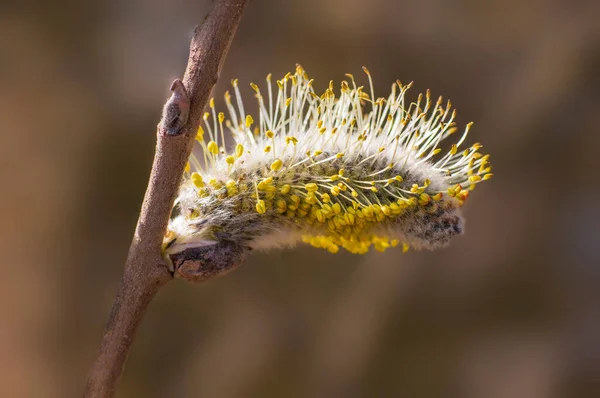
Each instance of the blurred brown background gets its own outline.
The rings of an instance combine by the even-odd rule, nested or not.
[[[279,77],[300,62],[315,79],[318,91],[348,71],[364,79],[360,67],[366,64],[375,78],[376,90],[383,95],[393,80],[416,81],[410,97],[427,88],[450,99],[459,110],[458,125],[476,121],[469,142],[481,141],[491,155],[496,177],[476,190],[466,207],[467,233],[443,251],[334,256],[320,250],[305,248],[254,255],[234,274],[195,287],[176,280],[160,291],[142,324],[119,389],[118,397],[454,397],[475,398],[600,397],[600,176],[600,37],[598,1],[534,0],[453,1],[333,0],[278,1],[252,0],[243,19],[214,96],[220,99],[231,78],[261,82],[268,71]],[[30,1],[0,5],[0,173],[2,180],[0,241],[4,267],[0,284],[0,397],[59,397],[80,396],[115,294],[151,165],[156,124],[171,81],[183,73],[191,31],[210,8],[207,0],[59,1]]]

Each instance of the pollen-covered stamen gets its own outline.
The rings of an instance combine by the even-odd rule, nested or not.
[[[225,92],[225,102],[230,115],[230,121],[214,109],[214,100],[210,104],[212,115],[207,113],[204,118],[210,140],[205,144],[203,130],[199,130],[198,137],[204,160],[203,167],[194,156],[190,156],[190,170],[186,171],[177,203],[181,215],[171,222],[170,231],[178,237],[166,250],[172,253],[195,243],[230,239],[247,247],[266,248],[291,243],[300,239],[334,253],[341,247],[355,253],[364,253],[373,245],[378,251],[401,244],[405,251],[409,246],[433,248],[445,243],[452,236],[462,231],[462,220],[457,212],[475,185],[492,177],[489,156],[480,154],[481,144],[475,144],[466,149],[460,148],[470,130],[470,123],[458,142],[442,155],[441,141],[456,132],[450,101],[443,108],[441,96],[433,103],[429,90],[406,108],[405,94],[412,84],[404,85],[396,81],[388,98],[375,98],[370,72],[364,68],[369,80],[370,94],[357,86],[353,76],[342,82],[337,96],[331,81],[323,94],[317,94],[304,70],[298,66],[294,74],[288,74],[278,81],[275,96],[270,75],[266,79],[266,94],[256,84],[251,84],[258,102],[258,123],[244,109],[237,80],[232,81],[237,106],[233,105],[230,94]],[[223,122],[231,130],[235,143],[232,153],[226,152]]]

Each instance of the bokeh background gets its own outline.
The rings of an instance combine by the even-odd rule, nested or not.
[[[196,287],[176,280],[159,292],[138,332],[117,397],[433,397],[496,398],[600,397],[600,95],[600,4],[596,1],[517,0],[469,1],[319,0],[287,1],[252,0],[245,14],[214,95],[220,100],[232,77],[260,83],[268,71],[279,77],[301,62],[322,91],[330,79],[340,81],[346,71],[362,77],[361,65],[368,66],[382,95],[395,79],[416,82],[410,98],[427,89],[452,100],[458,111],[458,126],[475,121],[469,142],[481,141],[492,156],[495,178],[479,187],[466,205],[467,233],[440,252],[389,251],[361,256],[334,254],[308,247],[254,255],[236,272]],[[147,181],[153,153],[155,128],[171,82],[184,71],[192,29],[210,9],[207,0],[59,1],[32,0],[0,5],[0,171],[1,175],[0,234],[3,270],[0,282],[0,397],[80,397],[114,297]]]

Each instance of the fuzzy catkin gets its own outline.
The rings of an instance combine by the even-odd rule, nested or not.
[[[369,71],[369,93],[357,86],[351,74],[336,93],[332,82],[322,95],[317,95],[305,71],[299,65],[294,74],[289,73],[273,85],[269,74],[264,95],[257,85],[251,84],[258,100],[257,120],[245,111],[236,79],[232,82],[235,99],[226,91],[225,98],[230,118],[216,111],[212,100],[196,139],[202,153],[200,160],[192,154],[185,172],[165,241],[165,253],[175,259],[177,254],[228,242],[236,247],[263,249],[289,246],[301,241],[334,253],[343,248],[353,253],[366,253],[371,246],[380,251],[397,246],[433,249],[446,245],[453,236],[462,233],[464,226],[460,208],[476,185],[492,176],[489,155],[481,155],[479,143],[462,148],[471,124],[467,126],[460,138],[443,153],[440,142],[457,132],[449,100],[443,107],[441,96],[435,103],[431,100],[429,91],[407,106],[404,97],[411,84],[394,83],[387,98],[375,98]],[[228,150],[224,139],[226,129],[236,144]]]

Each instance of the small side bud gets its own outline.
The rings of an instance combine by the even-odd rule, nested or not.
[[[183,84],[181,80],[177,79],[172,83],[171,89],[172,93],[171,96],[164,106],[160,128],[162,132],[168,135],[175,135],[179,134],[182,128],[187,122],[189,114],[190,100]]]

